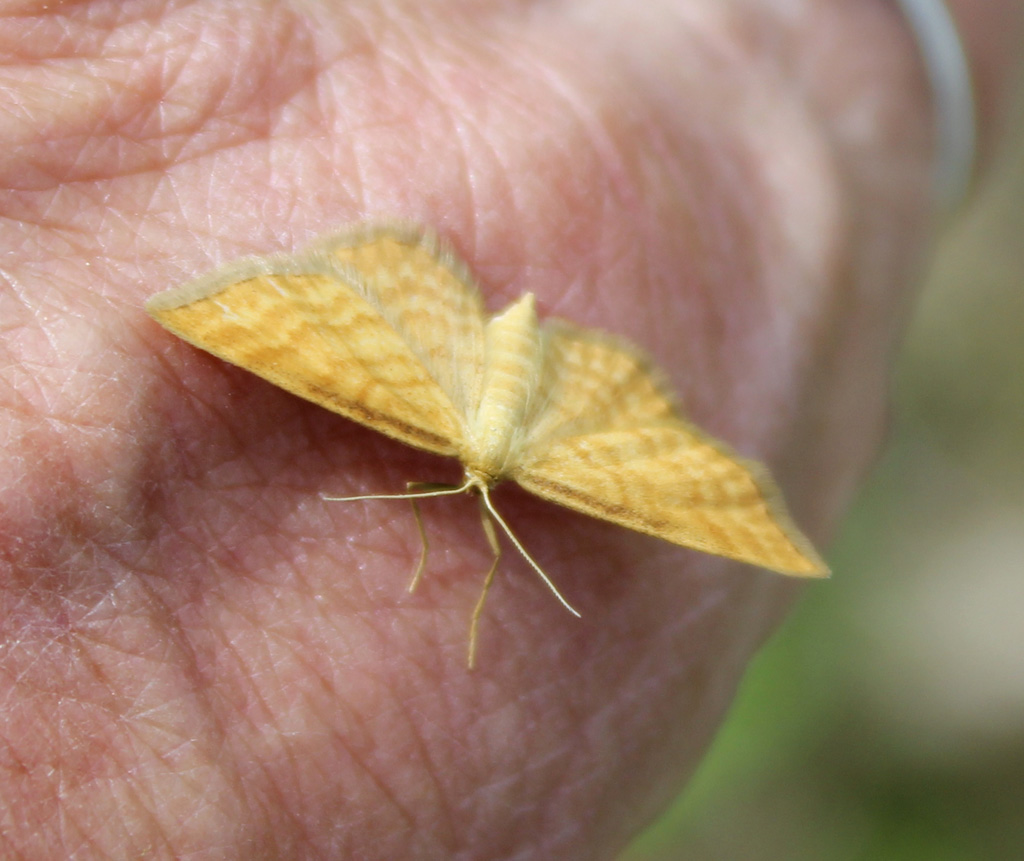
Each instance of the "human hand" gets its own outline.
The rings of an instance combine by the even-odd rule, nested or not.
[[[433,548],[424,582],[412,598],[403,590],[420,548],[407,505],[323,503],[319,495],[399,491],[407,480],[451,479],[453,466],[392,443],[178,342],[143,314],[145,298],[235,256],[294,248],[326,230],[361,218],[400,217],[433,225],[468,258],[493,309],[532,289],[543,311],[625,335],[658,356],[696,423],[772,467],[802,527],[824,540],[878,448],[889,360],[907,302],[910,269],[927,222],[928,119],[916,60],[898,26],[879,12],[825,13],[811,34],[745,4],[695,2],[664,6],[494,4],[140,3],[22,4],[0,24],[8,111],[0,129],[4,145],[3,429],[6,468],[0,486],[3,706],[5,851],[30,855],[414,858],[595,857],[611,855],[677,788],[707,745],[749,657],[782,615],[795,590],[786,579],[629,533],[502,489],[502,511],[584,618],[571,619],[518,558],[506,553],[483,620],[478,670],[465,671],[466,626],[490,557],[473,507],[454,499],[425,507]],[[830,14],[872,39],[882,70],[856,72],[856,58],[784,49],[841,37]]]

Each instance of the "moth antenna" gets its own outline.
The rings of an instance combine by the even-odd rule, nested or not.
[[[459,486],[445,486],[427,491],[420,491],[397,494],[373,494],[345,497],[334,497],[321,494],[321,500],[330,501],[344,502],[370,500],[385,500],[418,499],[454,495],[467,492],[473,483],[468,481]]]
[[[521,554],[541,578],[545,584],[563,606],[579,619],[582,615],[564,598],[551,580],[518,540],[509,527],[493,506],[490,500],[487,487],[478,485],[487,510]]]
[[[407,487],[423,487],[432,489],[398,494],[376,494],[347,497],[332,497],[321,494],[321,499],[325,501],[336,501],[343,502],[385,499],[404,499],[410,501],[421,540],[421,552],[419,560],[408,588],[408,592],[412,593],[418,584],[425,569],[428,551],[428,540],[419,509],[416,503],[416,499],[453,495],[466,492],[472,483],[468,481],[460,486],[438,485],[428,483],[410,482]]]

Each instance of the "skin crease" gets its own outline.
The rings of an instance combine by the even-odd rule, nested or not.
[[[424,582],[412,597],[404,591],[420,547],[411,513],[402,502],[324,503],[319,496],[398,491],[407,480],[456,481],[458,465],[413,451],[282,392],[171,337],[143,313],[144,299],[236,256],[291,249],[342,223],[391,215],[434,225],[470,263],[493,310],[532,289],[544,314],[621,333],[655,354],[699,425],[771,466],[801,526],[824,544],[882,442],[887,371],[905,315],[928,215],[929,117],[924,79],[906,30],[885,4],[810,2],[788,17],[765,3],[355,3],[7,2],[0,10],[3,288],[0,292],[0,692],[0,853],[7,857],[609,858],[677,792],[707,745],[752,654],[798,591],[794,581],[671,546],[567,512],[502,486],[494,503],[584,618],[570,618],[508,546],[482,621],[478,670],[465,671],[466,629],[490,556],[472,499],[425,503],[431,553]],[[872,45],[870,69],[848,44]]]

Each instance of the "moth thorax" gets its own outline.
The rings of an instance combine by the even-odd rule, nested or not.
[[[485,363],[481,399],[472,430],[473,451],[468,454],[474,468],[497,479],[510,467],[510,457],[514,455],[514,441],[520,436],[532,395],[536,387],[540,369],[541,355],[540,338],[532,293],[526,295],[488,322],[485,337]]]

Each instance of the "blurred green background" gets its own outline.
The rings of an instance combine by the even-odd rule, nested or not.
[[[667,815],[622,856],[621,861],[783,861],[1024,859],[1024,146],[1001,157],[998,168],[968,211],[941,237],[895,374],[891,444],[828,555],[835,572],[830,582],[810,587],[786,627],[769,643],[749,672],[728,721],[687,792]]]

